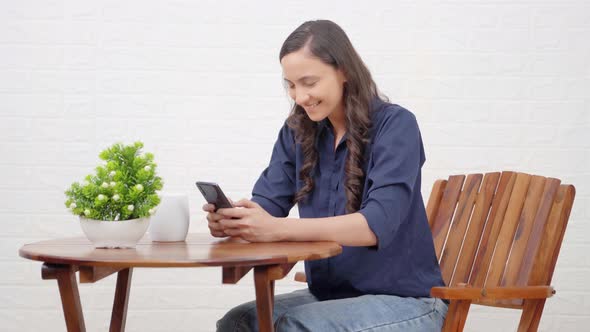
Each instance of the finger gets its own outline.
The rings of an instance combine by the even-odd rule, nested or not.
[[[230,236],[240,236],[241,234],[241,230],[239,229],[227,229],[223,232],[227,235]]]
[[[208,226],[211,232],[212,231],[223,231],[223,226],[218,222],[210,222],[209,221]]]
[[[207,216],[207,220],[211,222],[215,222],[224,218],[224,216],[220,214],[214,213],[209,213]]]
[[[254,208],[258,206],[258,204],[250,200],[246,199],[241,199],[241,200],[235,203],[234,205],[237,207]]]
[[[215,210],[215,205],[213,204],[204,204],[202,208],[204,211],[209,212],[214,212]]]
[[[218,221],[224,231],[229,229],[233,229],[242,227],[242,221],[239,219],[222,219]]]
[[[217,210],[217,213],[222,215],[226,217],[235,218],[242,218],[248,215],[249,211],[245,209],[235,208],[225,208]]]
[[[211,234],[212,236],[221,238],[222,237],[226,237],[228,236],[225,232],[221,231],[211,231]]]

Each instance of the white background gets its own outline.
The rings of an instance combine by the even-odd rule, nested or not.
[[[590,239],[590,101],[590,5],[585,0],[406,1],[88,1],[0,1],[0,331],[65,331],[56,281],[41,281],[40,263],[18,258],[17,249],[26,243],[49,238],[82,235],[78,223],[63,207],[65,187],[89,173],[98,162],[97,153],[115,141],[142,140],[155,155],[166,191],[190,193],[191,232],[206,232],[201,198],[194,187],[194,180],[218,181],[233,199],[248,197],[253,183],[268,162],[277,133],[288,113],[289,102],[283,87],[278,52],[286,36],[306,19],[327,18],[341,24],[373,74],[379,86],[393,101],[415,112],[421,127],[428,159],[423,171],[423,193],[426,200],[434,179],[452,174],[501,170],[514,170],[560,178],[577,186],[577,195],[553,281],[559,293],[547,303],[541,324],[541,331],[580,331],[590,325]],[[129,307],[127,331],[213,331],[215,321],[229,308],[254,297],[250,274],[238,286],[221,286],[219,269],[136,269]],[[114,276],[104,281],[79,287],[88,331],[107,331],[114,288]],[[467,331],[498,331],[515,328],[519,314],[513,310],[474,307],[468,317]],[[288,279],[277,283],[277,294],[303,286]]]

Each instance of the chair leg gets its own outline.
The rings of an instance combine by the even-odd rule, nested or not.
[[[132,276],[133,268],[127,268],[118,272],[116,286],[115,294],[112,312],[110,328],[109,332],[123,332],[125,329],[126,319]]]
[[[518,328],[518,332],[534,332],[538,330],[540,320],[544,307],[546,299],[535,299],[531,300],[524,300],[523,310]]]
[[[449,307],[442,330],[442,331],[447,332],[458,332],[463,331],[469,309],[471,304],[471,300],[451,300]]]

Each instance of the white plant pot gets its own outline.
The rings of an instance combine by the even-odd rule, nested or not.
[[[95,248],[135,248],[136,245],[146,232],[149,225],[150,218],[142,218],[129,220],[115,221],[110,221],[96,220],[80,217],[80,223],[83,231],[87,238],[91,241]]]

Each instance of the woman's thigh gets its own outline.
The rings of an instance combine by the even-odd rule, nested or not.
[[[291,308],[278,317],[275,323],[277,332],[304,331],[353,331],[374,332],[397,331],[440,331],[446,315],[447,305],[439,299],[427,298],[408,298],[386,295],[366,295],[358,297],[336,300],[308,303]]]
[[[217,322],[217,332],[237,332],[258,331],[258,326],[256,306],[256,302],[252,301],[240,305],[227,312],[223,318]],[[302,305],[319,301],[306,288],[289,293],[276,295],[274,299],[273,317],[273,321],[275,321],[286,312],[290,309]]]

